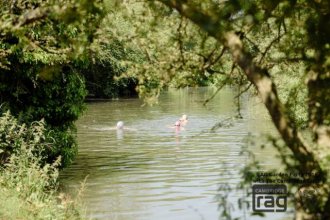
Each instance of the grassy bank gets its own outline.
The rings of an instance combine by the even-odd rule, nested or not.
[[[58,181],[60,158],[52,164],[42,164],[43,154],[45,148],[52,147],[52,143],[46,143],[45,130],[42,122],[36,122],[29,126],[19,124],[15,118],[8,113],[4,113],[0,118],[0,219],[81,219],[83,215],[78,203],[78,199],[74,200],[69,199],[66,195],[58,192]]]

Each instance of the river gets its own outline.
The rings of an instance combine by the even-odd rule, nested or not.
[[[187,88],[179,90],[170,90],[162,94],[159,98],[159,104],[152,106],[144,105],[140,99],[123,99],[104,102],[87,103],[87,110],[77,123],[79,153],[73,164],[61,172],[60,181],[65,191],[74,194],[86,177],[85,189],[83,193],[82,200],[86,207],[88,217],[95,219],[137,220],[198,219],[219,219],[219,202],[216,196],[219,188],[222,184],[227,184],[233,187],[243,179],[238,171],[246,164],[248,159],[245,154],[241,154],[242,150],[247,149],[255,153],[263,166],[271,168],[278,166],[279,162],[274,158],[275,150],[267,146],[262,152],[259,144],[263,138],[263,134],[276,133],[267,113],[259,99],[252,95],[244,94],[241,99],[241,109],[242,119],[227,119],[223,126],[213,132],[209,131],[216,123],[235,116],[238,112],[235,103],[236,90],[232,88],[225,88],[211,101],[205,107],[202,103],[216,91],[212,88]],[[182,114],[187,114],[189,120],[184,130],[177,131],[171,127]],[[241,216],[246,215],[246,219],[259,219],[249,217],[250,210],[242,211],[236,209],[232,212],[234,216]],[[127,129],[119,133],[113,128],[119,120],[123,120]],[[268,215],[267,219],[283,219],[283,214],[276,213]],[[241,193],[232,193],[229,200],[235,204]],[[258,139],[255,143],[247,145],[247,139],[251,135]]]

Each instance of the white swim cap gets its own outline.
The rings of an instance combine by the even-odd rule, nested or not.
[[[118,121],[117,123],[117,127],[116,125],[117,129],[123,129],[124,126],[124,122],[122,121]]]

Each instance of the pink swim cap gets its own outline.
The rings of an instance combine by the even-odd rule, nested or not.
[[[175,126],[180,126],[180,124],[181,126],[180,121],[176,121],[175,124]]]

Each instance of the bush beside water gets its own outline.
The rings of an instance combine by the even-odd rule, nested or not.
[[[60,161],[60,156],[53,164],[44,163],[43,152],[46,148],[51,148],[53,144],[46,141],[45,129],[43,121],[35,122],[28,126],[24,124],[19,124],[15,118],[8,112],[0,116],[0,202],[0,219],[82,219],[81,209],[79,206],[78,199],[72,200],[62,193],[58,193],[58,181]]]

